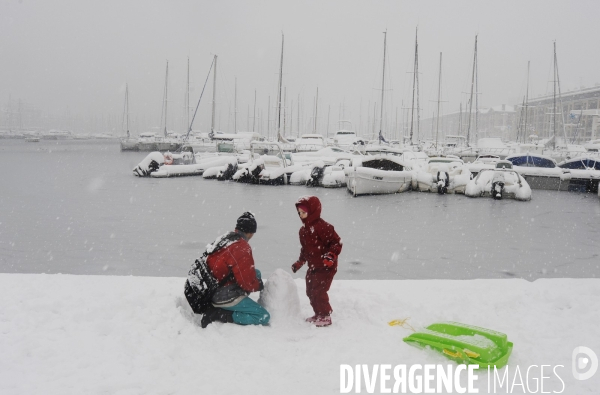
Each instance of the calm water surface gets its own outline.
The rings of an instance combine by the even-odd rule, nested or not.
[[[352,197],[343,189],[256,186],[206,180],[199,177],[164,179],[138,179],[130,170],[145,157],[145,153],[121,153],[117,142],[89,141],[43,141],[34,144],[16,140],[0,140],[0,253],[0,273],[56,273],[184,277],[193,261],[214,238],[234,227],[236,219],[244,210],[256,213],[259,229],[251,243],[257,265],[267,276],[277,268],[287,269],[297,259],[299,251],[298,231],[300,224],[293,204],[300,195],[317,195],[323,203],[323,218],[332,223],[344,241],[337,279],[461,279],[484,278],[600,277],[600,200],[596,195],[534,190],[532,202],[496,201],[489,198],[472,199],[461,195],[439,196],[435,194],[410,192],[396,195]]]

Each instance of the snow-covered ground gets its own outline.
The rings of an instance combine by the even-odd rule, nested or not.
[[[405,365],[422,364],[448,364],[447,359],[429,350],[420,350],[407,345],[401,340],[412,332],[408,329],[388,326],[388,321],[410,317],[409,323],[417,329],[434,322],[450,320],[486,327],[506,333],[515,346],[507,369],[511,386],[518,368],[532,391],[541,375],[540,365],[552,365],[544,373],[544,391],[561,391],[566,394],[596,394],[600,385],[600,372],[587,381],[575,381],[571,372],[571,353],[576,346],[587,346],[600,355],[600,279],[543,279],[532,282],[517,279],[456,281],[450,280],[356,281],[335,279],[330,293],[334,314],[332,327],[316,329],[303,321],[311,312],[301,279],[295,281],[300,302],[300,314],[294,314],[289,295],[271,306],[272,323],[266,327],[243,327],[232,324],[213,324],[203,331],[187,305],[182,290],[185,278],[27,274],[0,274],[0,394],[46,394],[333,394],[340,393],[340,364],[365,364],[371,369],[376,364]],[[480,371],[477,383],[481,393],[487,393],[488,374]],[[511,393],[524,393],[521,386],[516,386]],[[367,393],[363,381],[362,393]]]

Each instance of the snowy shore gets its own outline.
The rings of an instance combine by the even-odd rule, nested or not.
[[[485,327],[506,333],[515,346],[508,367],[511,383],[518,365],[525,381],[525,372],[530,365],[564,365],[556,370],[564,384],[566,394],[597,393],[600,373],[586,381],[575,381],[571,372],[571,353],[576,346],[586,346],[600,354],[600,339],[597,334],[600,323],[600,279],[542,279],[531,283],[523,280],[476,280],[334,281],[330,295],[334,310],[332,327],[317,329],[303,322],[303,318],[312,314],[301,280],[295,280],[300,298],[300,315],[272,311],[272,321],[269,327],[242,327],[231,324],[214,324],[202,331],[182,295],[184,278],[55,275],[33,274],[0,274],[0,394],[331,394],[340,393],[340,365],[374,364],[448,364],[446,359],[430,350],[420,350],[404,344],[401,339],[410,334],[410,329],[388,326],[388,321],[410,317],[409,323],[417,329],[438,321],[456,321]],[[545,391],[560,390],[563,385],[550,370],[546,371]],[[480,371],[477,386],[481,393],[487,393],[488,374]],[[541,371],[533,369],[529,381]],[[524,393],[519,385],[512,393]]]

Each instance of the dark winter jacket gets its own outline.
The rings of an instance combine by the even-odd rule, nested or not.
[[[299,235],[301,246],[301,251],[298,261],[302,263],[308,263],[309,270],[318,271],[337,268],[338,262],[337,258],[342,249],[342,240],[335,231],[333,226],[321,218],[321,204],[319,200],[316,196],[308,196],[299,199],[295,206],[300,205],[308,207],[308,217],[302,220],[303,226],[300,228]],[[334,265],[328,269],[323,262],[324,258],[327,253],[332,253],[334,258]]]
[[[260,282],[257,277],[251,248],[248,242],[243,236],[221,249],[208,256],[207,261],[208,266],[216,280],[220,282],[225,281],[219,288],[213,298],[213,303],[220,303],[227,302],[239,296],[260,290]]]

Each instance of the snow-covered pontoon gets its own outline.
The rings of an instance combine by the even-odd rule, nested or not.
[[[376,155],[372,156],[365,156],[353,159],[352,165],[345,169],[347,189],[355,196],[369,194],[387,194],[405,192],[410,188],[413,175],[412,168],[399,159],[394,156],[386,155]]]

